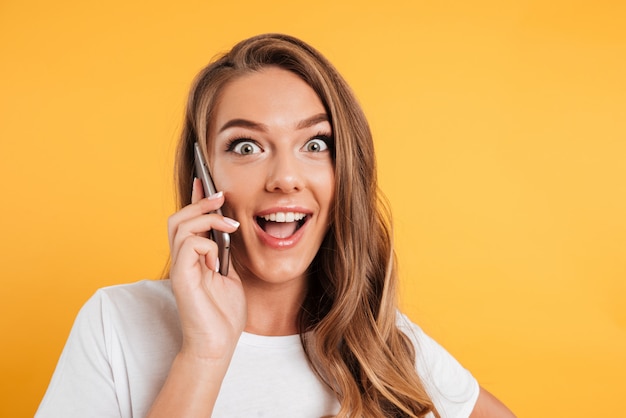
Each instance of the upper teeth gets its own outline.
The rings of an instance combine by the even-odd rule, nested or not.
[[[307,215],[303,213],[285,212],[277,212],[262,216],[266,221],[279,222],[292,222],[301,220]]]

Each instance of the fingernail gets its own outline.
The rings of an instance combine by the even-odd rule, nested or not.
[[[216,267],[215,268],[215,272],[218,273],[219,271],[220,263],[219,258],[216,258],[216,264],[215,262]]]
[[[220,191],[212,195],[208,196],[208,199],[211,200],[217,199],[222,197],[223,193],[224,192]]]
[[[230,225],[237,228],[240,226],[240,223],[237,221],[233,219],[226,217],[224,217],[224,221]]]

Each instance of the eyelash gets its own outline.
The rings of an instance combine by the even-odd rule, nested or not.
[[[258,147],[258,143],[254,140],[248,137],[236,137],[228,140],[225,145],[225,148],[227,152],[233,152],[235,148],[239,143],[244,142],[251,142],[257,145]]]
[[[239,136],[228,140],[225,145],[226,152],[233,152],[235,148],[239,143],[244,142],[249,142],[253,143],[262,148],[255,140],[249,137]],[[334,139],[332,135],[325,134],[325,133],[320,132],[310,138],[306,141],[308,142],[314,139],[318,139],[324,141],[327,145],[329,149],[332,149],[334,145]]]
[[[320,132],[316,135],[310,138],[309,141],[313,139],[319,139],[325,142],[329,148],[330,149],[333,147],[334,143],[334,139],[332,135],[325,134]]]

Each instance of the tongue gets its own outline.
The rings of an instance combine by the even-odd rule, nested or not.
[[[297,228],[297,222],[272,222],[270,221],[265,223],[264,229],[266,233],[276,238],[286,238],[294,234]]]

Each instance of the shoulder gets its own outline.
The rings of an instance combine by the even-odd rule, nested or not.
[[[169,280],[144,280],[133,283],[110,286],[98,289],[95,293],[86,303],[83,308],[92,311],[97,308],[108,313],[118,311],[127,315],[159,314],[164,310],[175,309],[175,301]]]
[[[168,329],[176,334],[179,327],[178,316],[174,297],[169,280],[144,280],[135,283],[111,286],[99,289],[83,306],[77,318],[77,323],[89,324],[92,329],[99,328],[106,338],[113,333],[120,335],[125,334],[129,337],[150,333],[155,329]]]
[[[110,286],[98,289],[95,294],[96,297],[103,297],[112,301],[124,303],[132,302],[136,303],[151,302],[158,302],[169,299],[173,299],[173,294],[171,288],[171,284],[169,280],[142,280],[137,282]]]
[[[179,348],[181,335],[175,301],[169,281],[144,281],[98,289],[83,306],[77,316],[45,396],[36,416],[119,416],[144,415],[166,377],[172,360]]]
[[[396,324],[399,330],[407,336],[414,347],[416,351],[416,357],[424,359],[431,355],[436,355],[443,348],[424,332],[422,328],[411,320],[404,314],[400,312],[397,312],[396,317]]]
[[[463,367],[449,352],[424,332],[421,328],[402,313],[398,313],[396,322],[399,330],[403,332],[414,346],[416,369],[426,389],[442,417],[467,417],[473,409],[480,392],[480,388],[477,381],[468,370]]]

